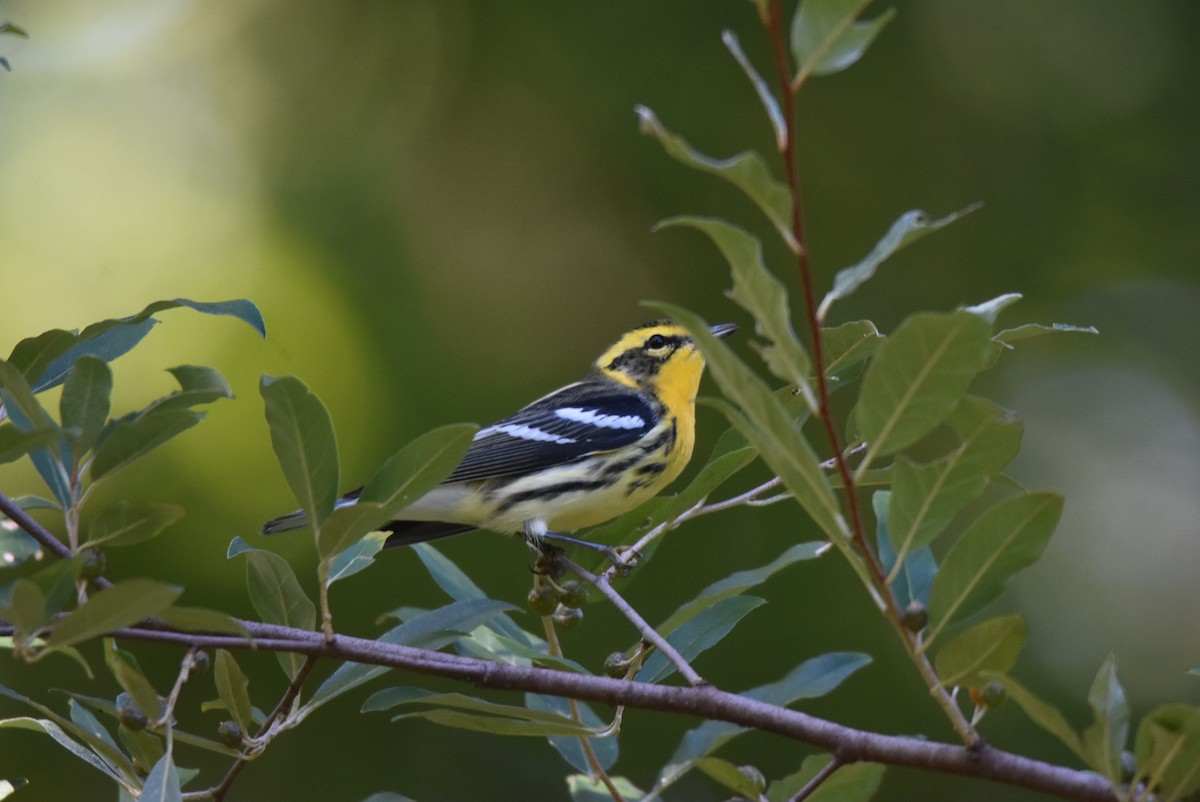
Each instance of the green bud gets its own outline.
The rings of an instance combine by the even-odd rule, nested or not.
[[[587,588],[581,583],[575,580],[571,580],[561,584],[560,589],[559,599],[564,606],[576,608],[582,607],[586,603],[588,596]]]
[[[148,724],[148,719],[144,712],[139,708],[128,693],[122,692],[116,697],[116,704],[118,719],[123,726],[132,731],[139,731],[145,729]]]
[[[925,628],[928,622],[928,614],[925,605],[918,601],[913,600],[903,611],[903,622],[906,628],[911,632],[915,633],[919,632]]]
[[[570,629],[579,625],[583,619],[583,612],[580,608],[568,607],[560,605],[553,615],[553,620],[556,625],[564,629]]]
[[[244,738],[244,734],[238,725],[229,719],[220,723],[218,730],[218,740],[225,745],[230,747],[239,749],[243,746]]]
[[[82,561],[79,574],[80,578],[89,581],[97,579],[103,575],[106,569],[106,555],[101,549],[94,547],[89,547],[82,552]]]
[[[537,584],[529,593],[527,599],[528,605],[533,612],[541,617],[553,614],[558,606],[558,594],[552,587],[546,584]]]

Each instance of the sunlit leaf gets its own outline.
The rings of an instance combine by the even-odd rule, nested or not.
[[[1200,788],[1200,708],[1177,704],[1169,704],[1158,708],[1143,718],[1139,725],[1135,739],[1135,753],[1138,776],[1147,779],[1149,785],[1154,788],[1159,798],[1172,800],[1187,796]]]
[[[1022,614],[1012,614],[983,621],[950,640],[937,654],[935,666],[942,685],[947,687],[962,686],[972,687],[984,684],[979,672],[988,671],[1006,673],[1014,666],[1027,638],[1027,626]]]
[[[1053,735],[1085,763],[1089,762],[1088,755],[1080,737],[1056,708],[1040,699],[1015,680],[1004,674],[993,672],[984,672],[980,678],[986,681],[996,681],[1003,685],[1009,698],[1018,704],[1030,719],[1044,730]]]
[[[989,476],[1001,470],[1018,452],[1023,428],[1008,412],[986,400],[967,395],[946,421],[961,437],[961,444],[946,456],[925,465],[919,465],[901,455],[894,464],[892,498],[888,521],[894,544],[901,555],[929,544],[944,531],[956,514],[983,491]]]
[[[317,530],[331,513],[338,493],[339,470],[337,445],[331,420],[325,406],[299,379],[289,376],[277,378],[263,375],[260,385],[273,447],[285,477],[299,506]]]
[[[677,628],[667,634],[667,640],[689,663],[700,654],[720,642],[745,615],[765,603],[764,599],[751,596],[734,596],[714,603]],[[676,667],[658,651],[650,655],[636,677],[638,681],[652,683],[661,681],[676,671]]]
[[[28,784],[28,780],[21,778],[11,778],[7,779],[0,779],[0,800],[8,799],[15,792]],[[3,65],[7,68],[6,60]],[[1,58],[0,61],[5,61]]]
[[[119,500],[107,507],[87,528],[87,544],[93,546],[104,544],[108,546],[125,546],[141,542],[155,537],[185,514],[183,508],[167,503]]]
[[[377,529],[387,521],[380,504],[360,500],[355,503],[335,508],[320,526],[317,539],[318,555],[324,560],[329,560],[352,546],[372,531]],[[333,579],[326,579],[327,584],[331,584]]]
[[[340,552],[330,560],[327,580],[329,584],[354,575],[370,566],[374,561],[375,556],[381,551],[389,534],[385,532],[369,533],[348,548]]]
[[[930,644],[950,621],[973,613],[998,596],[1009,577],[1037,561],[1053,533],[1062,511],[1062,497],[1052,493],[1025,493],[1000,502],[987,510],[973,523],[948,552],[942,563],[931,592],[929,608],[929,632],[925,643]]]
[[[922,210],[912,210],[900,216],[866,256],[857,263],[841,270],[835,276],[833,286],[822,300],[817,312],[819,320],[824,320],[833,303],[850,295],[872,278],[880,265],[899,250],[917,241],[926,235],[953,222],[980,207],[976,204],[934,221]],[[806,0],[805,5],[814,1]]]
[[[786,241],[791,241],[792,199],[788,187],[774,177],[763,156],[753,151],[747,151],[730,158],[721,160],[711,158],[694,150],[683,137],[666,129],[652,110],[639,104],[635,108],[641,132],[654,137],[662,144],[668,155],[689,167],[721,177],[740,189],[760,208]]]
[[[864,376],[860,398],[852,417],[857,432],[869,445],[862,464],[868,466],[876,456],[887,455],[911,445],[926,435],[951,414],[963,398],[971,382],[985,365],[990,339],[990,327],[980,317],[960,311],[951,314],[919,313],[906,319],[894,333],[881,343]]]
[[[101,442],[97,446],[90,470],[92,481],[96,482],[117,470],[130,464],[194,425],[204,418],[205,414],[187,409],[169,409],[142,416],[123,420],[102,434]]]
[[[861,58],[870,44],[896,12],[889,8],[870,21],[860,22],[855,20],[870,0],[802,0],[792,20],[790,38],[790,49],[796,65],[796,74],[792,81],[793,92],[801,86],[808,77],[830,74],[847,69]]]
[[[88,356],[77,360],[66,379],[60,401],[60,414],[62,426],[69,431],[72,448],[77,457],[89,451],[96,441],[109,415],[113,382],[111,370],[103,360]]]
[[[61,433],[54,429],[38,429],[30,431],[24,430],[10,423],[0,424],[0,465],[17,460],[31,452],[40,449],[44,449],[60,437]]]
[[[979,304],[963,307],[964,310],[981,317],[990,324],[994,325],[1000,313],[1009,306],[1020,300],[1023,296],[1019,293],[1006,293]]]
[[[82,605],[57,622],[46,641],[46,650],[59,649],[137,623],[155,615],[175,601],[182,592],[181,588],[146,579],[129,579],[114,585],[93,595]]]
[[[57,424],[36,399],[34,392],[26,378],[17,367],[4,360],[0,360],[0,388],[3,392],[4,409],[13,420],[28,430],[48,428],[56,430]]]
[[[840,767],[817,787],[813,793],[805,797],[806,802],[866,802],[873,797],[882,782],[885,766],[877,763],[858,762]],[[800,770],[773,783],[767,788],[766,799],[770,802],[787,802],[797,795],[833,758],[829,754],[807,756],[803,761]]]
[[[786,706],[800,699],[821,697],[832,691],[854,672],[871,662],[869,655],[852,653],[830,653],[810,659],[796,667],[780,681],[744,692],[743,696],[773,705]],[[731,739],[747,731],[747,728],[721,721],[708,721],[687,732],[672,756],[660,772],[654,791],[658,793],[678,780],[692,768],[696,761],[711,754]]]
[[[729,297],[754,316],[758,333],[769,340],[770,344],[762,349],[765,361],[774,374],[788,383],[800,386],[806,385],[810,372],[810,361],[792,326],[787,292],[782,282],[764,266],[761,245],[758,239],[743,229],[715,218],[677,217],[662,221],[657,228],[684,226],[696,228],[708,236],[720,250],[731,269],[733,288]]]
[[[234,720],[244,733],[252,733],[254,729],[252,705],[248,690],[249,680],[238,665],[232,653],[223,649],[216,650],[214,665],[214,679],[219,697]]]
[[[1000,331],[995,335],[994,340],[1008,346],[1017,341],[1052,333],[1077,333],[1100,334],[1095,326],[1082,326],[1058,323],[1044,324],[1029,323]]]

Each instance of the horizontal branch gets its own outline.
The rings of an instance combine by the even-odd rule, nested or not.
[[[333,660],[377,665],[468,682],[483,688],[533,692],[722,721],[780,735],[830,751],[844,764],[861,761],[916,768],[990,780],[1084,802],[1110,802],[1113,796],[1107,781],[1092,773],[1050,764],[983,745],[976,749],[856,729],[705,685],[694,687],[666,686],[531,667],[522,667],[342,635],[327,643],[321,633],[247,621],[242,623],[254,638],[226,635],[186,633],[156,626],[131,627],[113,632],[114,637],[209,649],[251,649],[302,654]],[[12,634],[12,627],[0,627],[0,636]]]

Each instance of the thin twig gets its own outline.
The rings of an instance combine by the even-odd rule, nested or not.
[[[832,759],[819,770],[816,775],[799,790],[788,802],[802,802],[807,799],[827,780],[844,764],[842,762],[835,753]]]
[[[595,587],[635,626],[643,640],[653,645],[678,669],[681,675],[693,686],[708,685],[707,681],[701,677],[672,645],[647,623],[643,617],[618,593],[612,587],[607,575],[597,576],[563,555],[558,557],[566,568]]]

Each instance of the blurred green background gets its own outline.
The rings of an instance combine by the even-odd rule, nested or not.
[[[215,405],[207,422],[115,479],[106,497],[135,496],[183,503],[189,516],[154,543],[109,554],[110,576],[152,575],[187,584],[183,602],[250,616],[241,563],[223,559],[233,535],[279,550],[310,578],[314,551],[305,536],[263,542],[258,522],[294,507],[272,456],[256,387],[260,373],[297,373],[326,401],[338,430],[347,489],[418,432],[454,420],[490,421],[579,374],[612,338],[650,316],[639,300],[672,300],[715,320],[747,321],[722,295],[729,278],[717,252],[695,232],[650,233],[653,222],[676,213],[718,214],[772,236],[749,203],[715,179],[690,172],[637,132],[632,107],[641,102],[709,155],[771,149],[771,134],[747,82],[719,41],[730,27],[764,71],[767,52],[750,3],[290,2],[199,3],[186,0],[0,0],[0,16],[26,27],[32,39],[0,38],[14,71],[0,74],[0,268],[5,294],[2,341],[134,312],[155,298],[254,299],[270,331],[265,344],[239,323],[173,310],[143,346],[116,364],[115,413],[134,408],[171,389],[169,365],[210,364],[225,372],[239,398]],[[1096,324],[1102,336],[1069,335],[1024,343],[976,388],[1017,411],[1026,424],[1025,449],[1010,473],[1025,485],[1067,493],[1067,514],[1043,561],[1018,579],[1000,605],[1027,612],[1031,636],[1017,675],[1083,725],[1091,675],[1113,651],[1137,715],[1166,700],[1200,701],[1200,681],[1183,673],[1200,662],[1200,340],[1196,326],[1200,287],[1200,5],[1184,2],[909,0],[857,68],[811,84],[799,99],[801,168],[818,285],[867,252],[898,214],[918,206],[937,216],[982,200],[985,208],[892,259],[870,285],[833,310],[833,323],[868,316],[888,330],[915,309],[946,309],[1016,291],[1026,296],[1003,320]],[[565,765],[543,741],[493,738],[355,712],[361,695],[324,710],[246,770],[229,799],[357,800],[383,789],[424,799],[563,799]],[[831,649],[869,651],[877,661],[808,711],[859,727],[949,739],[948,729],[844,566],[834,556],[792,568],[760,590],[770,601],[696,667],[730,690],[771,682],[800,660]],[[631,600],[653,622],[730,570],[760,565],[813,532],[790,504],[705,518],[675,533],[628,587]],[[390,608],[443,603],[413,554],[398,550],[333,592],[340,628],[368,636]],[[112,800],[106,781],[41,735],[0,731],[0,776],[32,779],[16,799]],[[444,550],[495,596],[520,602],[529,586],[529,553],[519,542],[481,533],[444,542]],[[646,787],[692,720],[629,711],[616,770]],[[1009,788],[891,769],[878,799],[1033,799]],[[58,658],[27,667],[0,655],[0,682],[33,694],[60,685],[111,696],[113,686]],[[584,626],[565,635],[567,653],[592,666],[633,640],[628,626],[601,604],[590,605]],[[989,715],[984,732],[996,745],[1074,765],[1011,704]],[[773,737],[749,735],[723,754],[777,777],[795,770],[807,749]],[[243,657],[256,703],[269,710],[284,686],[274,658]],[[144,666],[166,687],[180,655],[170,648],[138,647]],[[0,487],[10,495],[40,490],[30,469],[6,465]],[[728,795],[699,778],[680,785],[678,799],[717,800]],[[185,709],[216,695],[205,677],[185,690]],[[700,456],[724,423],[702,410]],[[214,733],[220,715],[186,712],[183,723]],[[772,242],[767,255],[794,288],[793,272]],[[5,701],[0,715],[26,714]]]

